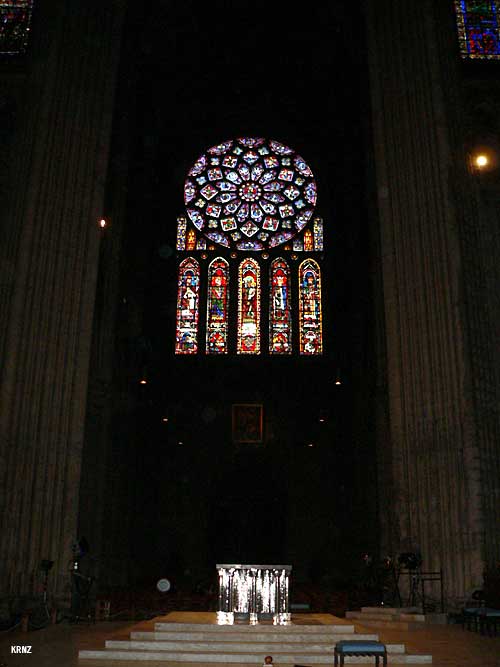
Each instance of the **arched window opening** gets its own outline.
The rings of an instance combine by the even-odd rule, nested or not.
[[[238,354],[256,354],[260,353],[260,269],[258,263],[252,259],[244,259],[240,265],[238,275],[238,318],[237,341],[237,350]]]
[[[314,355],[322,353],[322,320],[321,297],[321,280],[320,269],[318,263],[311,259],[306,259],[301,264],[299,268],[299,324],[300,354],[307,355]]]
[[[198,350],[199,293],[200,271],[198,262],[193,257],[188,257],[180,264],[178,276],[177,314],[176,327],[176,346],[175,350],[176,354],[195,354]]]
[[[290,354],[292,351],[292,330],[290,276],[290,270],[286,261],[282,258],[278,258],[271,263],[270,272],[269,347],[270,354]]]
[[[207,354],[226,354],[228,351],[228,329],[229,283],[229,267],[228,263],[225,259],[218,257],[213,260],[209,266],[208,277],[207,318],[206,343],[206,350]]]

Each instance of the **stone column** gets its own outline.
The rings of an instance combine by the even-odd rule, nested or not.
[[[29,74],[23,134],[19,144],[15,190],[6,223],[10,230],[12,278],[4,304],[5,363],[0,386],[0,448],[2,465],[0,519],[0,594],[14,596],[31,594],[40,560],[46,558],[56,561],[50,576],[50,592],[60,600],[68,598],[70,584],[67,568],[77,528],[78,497],[92,325],[99,251],[99,221],[103,211],[115,82],[123,7],[121,0],[105,3],[51,0],[40,5],[34,28],[35,37]]]
[[[469,186],[457,131],[458,87],[453,65],[452,15],[437,16],[438,8],[433,0],[410,3],[399,0],[368,1],[368,35],[374,145],[378,199],[380,250],[387,364],[388,410],[390,438],[379,442],[379,472],[383,480],[392,482],[391,494],[381,494],[381,519],[384,547],[393,553],[420,548],[426,570],[444,568],[446,593],[449,600],[460,598],[482,582],[482,527],[479,453],[474,434],[474,414],[469,387],[470,371],[463,291],[463,273],[459,228],[468,213],[453,194],[458,190],[465,192]]]

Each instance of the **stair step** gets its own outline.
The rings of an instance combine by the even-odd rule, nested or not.
[[[154,626],[156,631],[192,632],[209,632],[236,633],[240,632],[249,633],[261,632],[280,633],[286,634],[291,633],[327,633],[331,634],[340,633],[354,633],[354,625],[346,623],[346,624],[293,625],[267,625],[261,624],[254,626],[243,624],[226,625],[191,623],[156,622]]]
[[[380,606],[378,607],[361,607],[361,612],[376,613],[389,613],[393,614],[400,613],[410,613],[408,614],[420,613],[420,609],[417,607],[400,607],[396,608],[392,607]]]
[[[82,650],[79,654],[79,659],[139,661],[210,663],[237,663],[262,664],[262,654],[257,652],[247,653],[221,653],[178,651],[180,652],[150,651],[109,649],[107,650]],[[274,652],[272,657],[276,664],[285,664],[308,663],[318,665],[331,665],[331,657],[324,654],[292,653],[278,653]],[[395,653],[388,655],[388,664],[432,664],[432,655],[408,655]],[[373,658],[367,657],[345,657],[345,664],[368,664],[373,665]]]
[[[250,641],[278,642],[285,640],[288,642],[305,642],[312,641],[316,643],[321,642],[330,642],[334,643],[343,640],[348,640],[353,638],[353,633],[349,632],[327,633],[319,631],[316,633],[289,633],[285,635],[278,632],[260,632],[256,629],[255,633],[236,632],[232,633],[198,632],[159,632],[133,631],[129,634],[132,640],[141,640],[164,641],[174,640],[191,641]],[[355,639],[363,640],[378,641],[378,634],[362,634],[356,633]]]
[[[370,620],[391,621],[395,621],[416,622],[425,623],[425,615],[419,614],[405,614],[375,613],[350,611],[346,613],[346,618],[359,620],[364,619]]]
[[[182,651],[234,653],[235,654],[248,652],[271,653],[283,653],[288,652],[333,655],[335,643],[311,643],[299,645],[285,641],[280,643],[258,642],[195,642],[169,641],[112,640],[106,640],[105,645],[106,649],[138,650],[151,651],[164,651],[169,652]],[[404,653],[405,649],[404,644],[386,645],[388,653]]]

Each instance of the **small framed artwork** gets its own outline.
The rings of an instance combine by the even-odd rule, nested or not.
[[[233,442],[240,443],[262,443],[263,439],[263,408],[262,404],[233,404],[232,409],[232,426]]]

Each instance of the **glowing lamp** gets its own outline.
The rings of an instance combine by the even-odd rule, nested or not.
[[[481,169],[488,166],[489,164],[489,158],[484,154],[477,154],[479,155],[475,156],[474,161],[475,165],[480,169]]]
[[[99,222],[99,226],[104,229],[106,227],[107,223],[105,219],[103,217]]]
[[[140,384],[142,385],[146,385],[147,384],[147,380],[143,378],[140,380]]]

